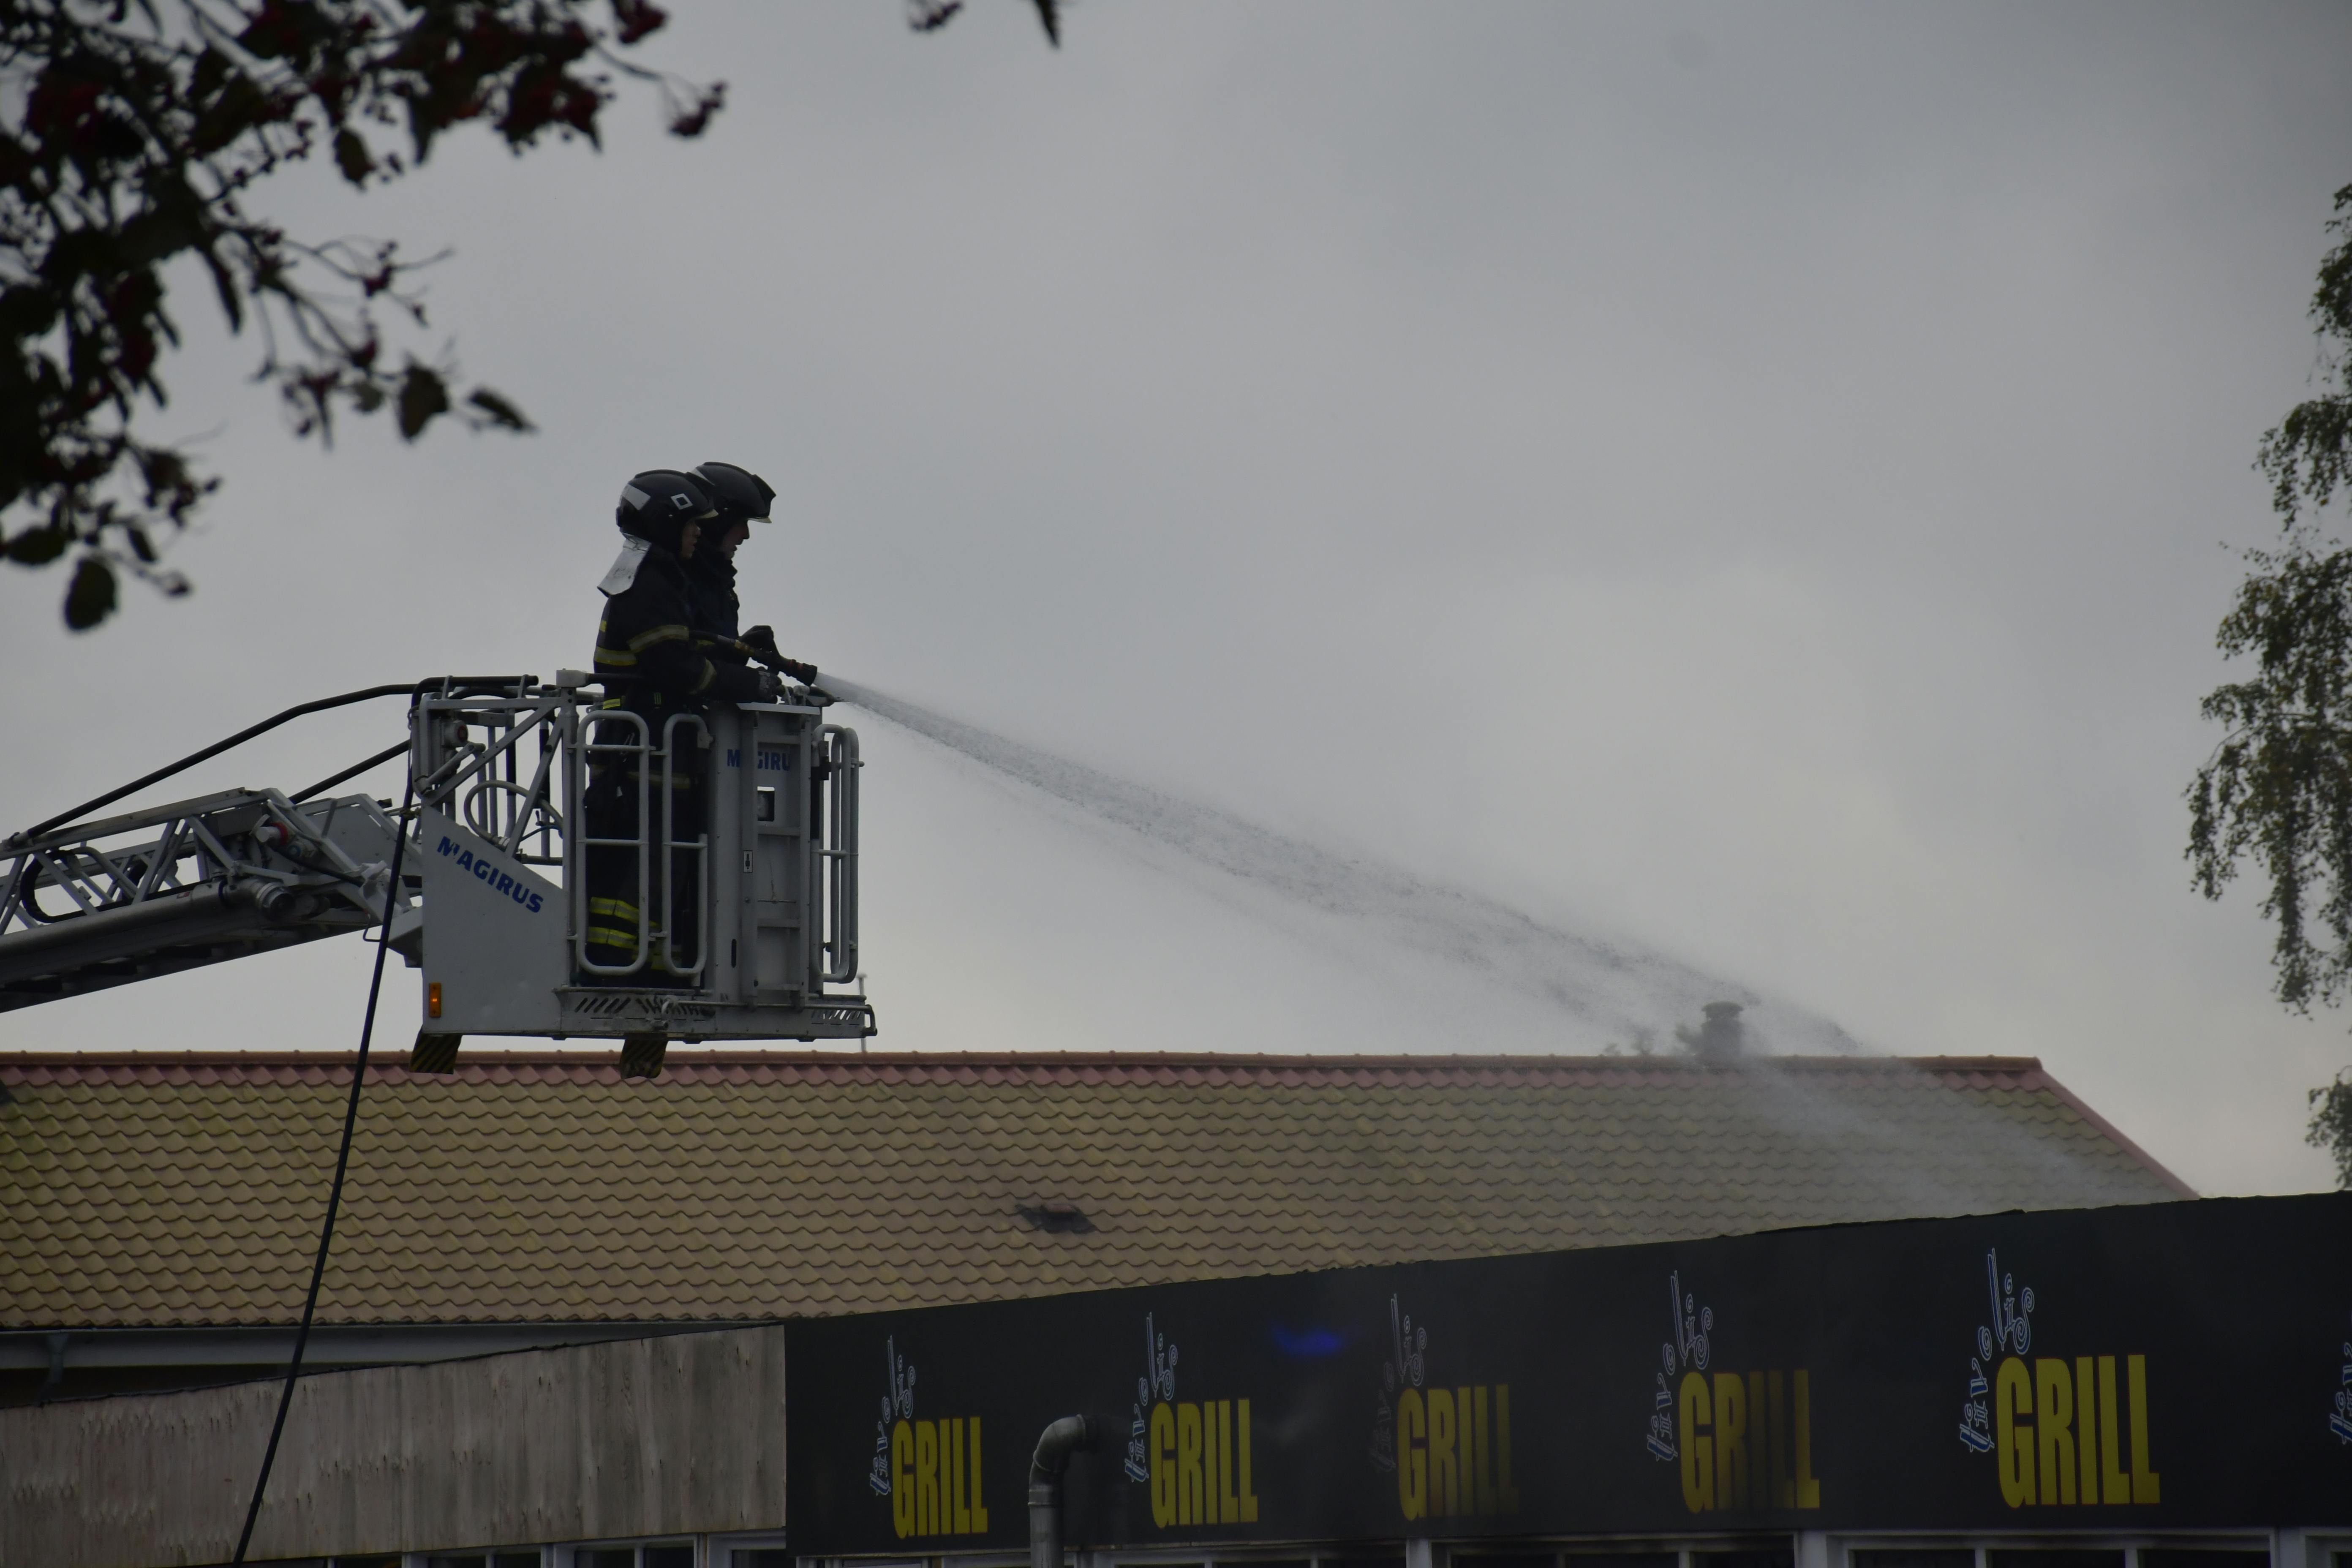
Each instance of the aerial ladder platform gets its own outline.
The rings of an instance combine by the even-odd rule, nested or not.
[[[668,1042],[863,1039],[877,1026],[860,981],[858,946],[858,743],[855,730],[827,721],[823,692],[788,686],[779,699],[670,715],[659,725],[607,701],[599,677],[562,670],[555,677],[449,678],[309,702],[0,843],[0,1013],[354,931],[376,931],[420,973],[424,1020],[410,1062],[421,1071],[450,1071],[465,1037],[478,1036],[620,1041],[625,1072],[650,1077]],[[89,815],[306,712],[395,693],[410,696],[408,741],[295,794],[247,787],[95,818]],[[604,867],[634,866],[635,918],[617,950],[589,887],[592,852]],[[635,826],[593,833],[585,804],[593,777],[621,778],[635,795]],[[406,752],[411,804],[332,788]]]

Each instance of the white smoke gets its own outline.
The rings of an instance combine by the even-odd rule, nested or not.
[[[1743,1019],[1746,1054],[1721,1062],[1745,1139],[1763,1139],[1774,1152],[1732,1176],[1724,1221],[1731,1229],[2145,1201],[2168,1195],[2139,1165],[2098,1140],[2054,1142],[2031,1124],[2040,1111],[1940,1092],[1919,1065],[1889,1059],[1864,1072],[1829,1072],[1769,1055],[1854,1055],[1863,1047],[1833,1022],[1656,953],[1548,924],[1487,897],[1360,855],[1341,855],[1219,810],[1118,777],[828,675],[825,685],[839,697],[1045,797],[1041,806],[1067,809],[1072,824],[1121,836],[1165,870],[1196,868],[1229,887],[1267,896],[1234,901],[1255,908],[1301,934],[1332,936],[1442,985],[1448,968],[1467,995],[1506,989],[1544,1017],[1547,1047],[1596,1049],[1646,1038],[1672,1050],[1670,1023],[1696,1019],[1705,1003],[1733,999],[1763,1013]]]

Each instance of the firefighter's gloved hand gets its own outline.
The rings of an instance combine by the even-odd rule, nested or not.
[[[764,624],[751,627],[740,634],[739,640],[748,647],[761,651],[774,653],[776,647],[774,636],[772,628]]]
[[[782,684],[779,677],[772,671],[762,670],[758,673],[759,700],[764,701],[775,701],[782,696]]]
[[[782,672],[804,685],[813,685],[818,679],[818,668],[814,664],[782,657],[777,662]]]

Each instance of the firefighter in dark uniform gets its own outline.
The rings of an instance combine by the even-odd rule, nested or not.
[[[704,528],[701,543],[686,566],[698,647],[714,662],[742,666],[756,661],[807,685],[815,682],[818,672],[814,665],[782,657],[771,627],[762,625],[740,631],[734,558],[737,550],[748,538],[751,522],[767,523],[775,491],[760,476],[735,464],[706,462],[690,471],[712,503],[716,515]]]
[[[588,957],[601,966],[635,969],[633,974],[588,977],[621,985],[686,984],[668,961],[674,950],[679,969],[692,970],[698,959],[698,866],[693,853],[674,849],[667,905],[674,913],[667,931],[646,906],[634,841],[647,840],[650,880],[661,885],[665,815],[670,838],[688,843],[702,836],[707,750],[698,723],[670,723],[677,715],[696,716],[713,702],[759,700],[779,694],[778,677],[735,661],[716,661],[697,647],[689,566],[718,516],[704,488],[684,472],[660,469],[638,473],[625,486],[615,517],[625,544],[600,587],[607,600],[597,635],[593,668],[609,680],[604,710],[625,710],[643,719],[647,752],[593,752],[585,816],[590,838],[631,840],[630,844],[591,846],[587,857],[589,903]],[[598,742],[634,745],[639,737],[633,724],[598,723]],[[641,772],[649,821],[639,822]],[[649,939],[644,966],[636,969],[641,936]],[[665,772],[670,779],[668,811],[661,798]]]

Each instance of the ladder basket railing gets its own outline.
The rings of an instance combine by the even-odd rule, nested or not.
[[[707,966],[708,934],[700,923],[700,911],[707,911],[709,903],[709,791],[698,787],[698,770],[690,760],[684,778],[679,777],[680,725],[692,725],[697,752],[708,748],[711,731],[698,715],[678,712],[668,717],[663,731],[662,766],[662,875],[658,899],[645,898],[646,912],[658,911],[663,961],[671,977],[699,980]],[[684,849],[694,857],[696,885],[692,908],[696,912],[693,963],[689,966],[681,960],[677,946],[677,929],[687,922],[676,906],[678,883],[674,856]],[[687,795],[700,832],[693,839],[680,840],[677,835],[677,808],[681,793]]]
[[[565,837],[565,896],[572,960],[579,972],[592,975],[627,976],[645,970],[651,952],[651,821],[649,795],[652,752],[650,730],[644,717],[625,709],[599,710],[585,721],[593,732],[581,734],[574,721],[572,744],[567,749],[567,818],[574,827]],[[591,929],[600,914],[589,894],[588,861],[593,849],[629,849],[635,860],[634,890],[637,895],[632,959],[622,964],[605,964],[589,957]],[[596,834],[585,804],[594,776],[617,768],[634,781],[635,806],[629,837]]]
[[[820,852],[824,887],[824,980],[829,984],[845,984],[856,979],[858,972],[858,783],[861,767],[856,732],[844,726],[824,725],[823,731],[824,748],[823,839]]]

